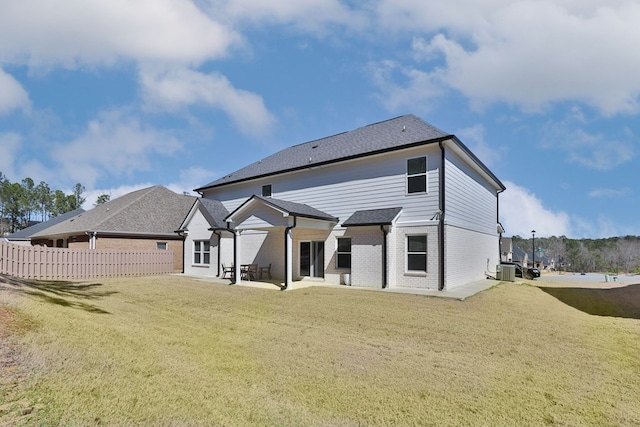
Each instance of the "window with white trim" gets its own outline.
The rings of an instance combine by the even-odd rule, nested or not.
[[[206,240],[204,241],[194,241],[193,263],[203,265],[210,265],[210,241]]]
[[[168,249],[168,245],[167,242],[156,242],[156,249],[159,250],[166,250]]]
[[[272,195],[272,184],[262,185],[262,191],[261,193],[263,197],[271,197]]]
[[[408,272],[427,272],[427,235],[408,235],[406,238],[406,268]]]
[[[337,238],[336,264],[336,268],[341,269],[351,269],[351,238],[342,238]]]
[[[407,193],[411,194],[414,193],[423,193],[427,192],[427,156],[412,158],[407,160]]]

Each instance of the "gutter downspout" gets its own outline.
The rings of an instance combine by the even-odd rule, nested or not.
[[[285,275],[285,281],[283,286],[280,290],[285,290],[289,287],[288,267],[289,269],[288,260],[288,252],[289,254],[288,241],[289,241],[288,236],[290,231],[297,226],[297,216],[293,216],[293,225],[285,228],[284,239],[285,239],[284,244],[284,257],[285,257],[284,261],[285,267],[284,271]]]
[[[380,225],[380,228],[383,233],[383,239],[382,252],[383,259],[382,270],[382,287],[383,289],[387,288],[388,283],[387,282],[388,259],[387,258],[387,238],[388,230],[385,230],[384,225]]]
[[[444,225],[445,209],[445,163],[446,159],[445,152],[445,148],[442,141],[438,142],[441,152],[441,171],[439,179],[439,205],[440,215],[438,227],[439,231],[439,279],[438,290],[443,291],[445,287],[445,238],[444,233],[445,229]]]
[[[218,242],[217,259],[217,273],[216,277],[219,277],[220,275],[221,254],[221,235],[220,231],[212,230],[214,235],[215,234],[218,238]]]
[[[85,233],[89,238],[89,249],[96,249],[97,232],[95,231],[91,232],[85,232]]]
[[[234,269],[233,280],[232,284],[237,284],[239,280],[239,279],[235,273],[235,268],[238,264],[237,263],[237,252],[236,248],[237,244],[237,234],[235,230],[231,228],[231,226],[230,222],[227,222],[227,227],[226,231],[228,231],[233,234],[233,258],[234,262],[233,263]]]
[[[208,229],[208,230],[213,232],[218,238],[218,249],[217,264],[218,262],[217,271],[217,277],[219,277],[221,273],[220,271],[221,259],[221,231],[226,231],[232,233],[234,236],[234,262],[235,260],[235,235],[234,230],[230,228],[228,223],[228,228],[216,227],[212,227]]]
[[[496,202],[496,218],[497,224],[500,224],[500,230],[504,230],[499,220],[499,196],[504,190],[499,190],[497,191]],[[502,232],[500,232],[499,235],[499,243],[498,247],[499,251],[498,261],[502,263]]]

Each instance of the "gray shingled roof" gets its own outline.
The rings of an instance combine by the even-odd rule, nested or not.
[[[48,220],[34,225],[18,231],[5,237],[10,240],[29,240],[33,235],[57,224],[67,220],[80,214],[85,212],[85,210],[79,207],[78,209],[59,215]]]
[[[50,236],[77,234],[88,232],[101,232],[119,234],[157,235],[175,235],[174,231],[180,226],[197,198],[193,196],[180,195],[160,185],[132,192],[103,204],[44,230],[32,236],[42,238]]]
[[[208,221],[212,228],[227,228],[227,223],[226,225],[225,219],[229,214],[228,210],[224,206],[219,200],[214,200],[202,198],[199,198],[198,201],[204,207],[205,215]]]
[[[431,141],[435,142],[453,136],[444,133],[421,119],[413,115],[405,115],[396,118],[372,124],[347,132],[297,145],[290,147],[223,177],[195,190],[200,191],[209,188],[269,175],[360,157],[411,146]]]
[[[383,225],[391,224],[394,219],[395,219],[402,209],[401,207],[397,207],[393,208],[389,208],[357,211],[342,224],[344,226],[360,226]]]
[[[258,196],[259,195],[253,195],[239,207],[226,217],[228,218],[234,215],[238,210],[242,209],[245,205],[253,200],[258,200],[265,204],[286,212],[290,215],[323,220],[329,221],[338,223],[339,219],[319,210],[305,204]]]

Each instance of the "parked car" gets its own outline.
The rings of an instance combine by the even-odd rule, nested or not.
[[[528,267],[524,269],[521,264],[512,262],[503,262],[500,264],[507,265],[515,265],[515,273],[516,277],[524,278],[529,279],[534,279],[540,277],[540,273],[539,269],[535,268]],[[525,272],[523,276],[523,271]]]

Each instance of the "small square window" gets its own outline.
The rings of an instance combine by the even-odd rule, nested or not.
[[[156,249],[159,250],[167,250],[168,248],[168,243],[166,242],[156,242]]]
[[[262,196],[265,197],[271,197],[272,195],[272,184],[262,185]]]

